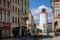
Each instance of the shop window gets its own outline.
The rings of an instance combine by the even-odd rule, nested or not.
[[[9,29],[5,27],[4,29],[3,27],[2,33],[2,37],[10,37],[10,29]]]

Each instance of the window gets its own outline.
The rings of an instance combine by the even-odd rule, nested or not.
[[[59,3],[56,3],[55,1],[54,6],[55,8],[59,8]]]
[[[25,10],[25,15],[26,13],[26,8]]]
[[[18,7],[18,15],[20,11]]]
[[[60,10],[56,10],[55,9],[54,14],[55,19],[60,12]]]
[[[18,19],[18,24],[19,22],[19,17]]]
[[[8,0],[8,9],[10,6],[10,1]]]
[[[17,3],[17,0],[15,0],[15,3]]]
[[[6,6],[6,0],[4,0],[4,6]]]
[[[7,17],[7,22],[10,22],[10,14],[8,12]]]
[[[14,15],[12,18],[12,22],[14,23]]]
[[[2,11],[0,9],[0,20],[2,20]]]
[[[28,0],[28,4],[29,6],[29,2]]]
[[[18,4],[19,4],[19,0],[18,0]]]
[[[17,24],[17,17],[15,17],[15,21]]]
[[[60,9],[59,12],[60,14]]]
[[[58,12],[54,11],[54,16],[56,19],[56,15],[57,13]]]
[[[26,5],[26,0],[25,1],[25,7]]]
[[[14,10],[14,5],[13,7],[13,12]]]
[[[17,7],[15,7],[15,12],[17,12]]]
[[[0,0],[0,6],[2,1],[3,0]]]
[[[14,3],[14,0],[13,1]]]
[[[6,12],[2,13],[4,14],[4,21],[6,21]]]

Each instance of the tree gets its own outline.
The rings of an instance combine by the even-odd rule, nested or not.
[[[36,28],[36,23],[34,23],[34,28]]]

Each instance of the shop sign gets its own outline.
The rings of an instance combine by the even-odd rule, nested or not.
[[[60,27],[60,15],[59,13],[57,17],[58,19],[58,30]]]

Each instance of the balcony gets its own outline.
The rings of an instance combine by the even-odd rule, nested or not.
[[[26,26],[26,23],[20,23],[21,26]]]
[[[29,18],[28,14],[23,14],[22,17],[23,19],[27,20]]]

